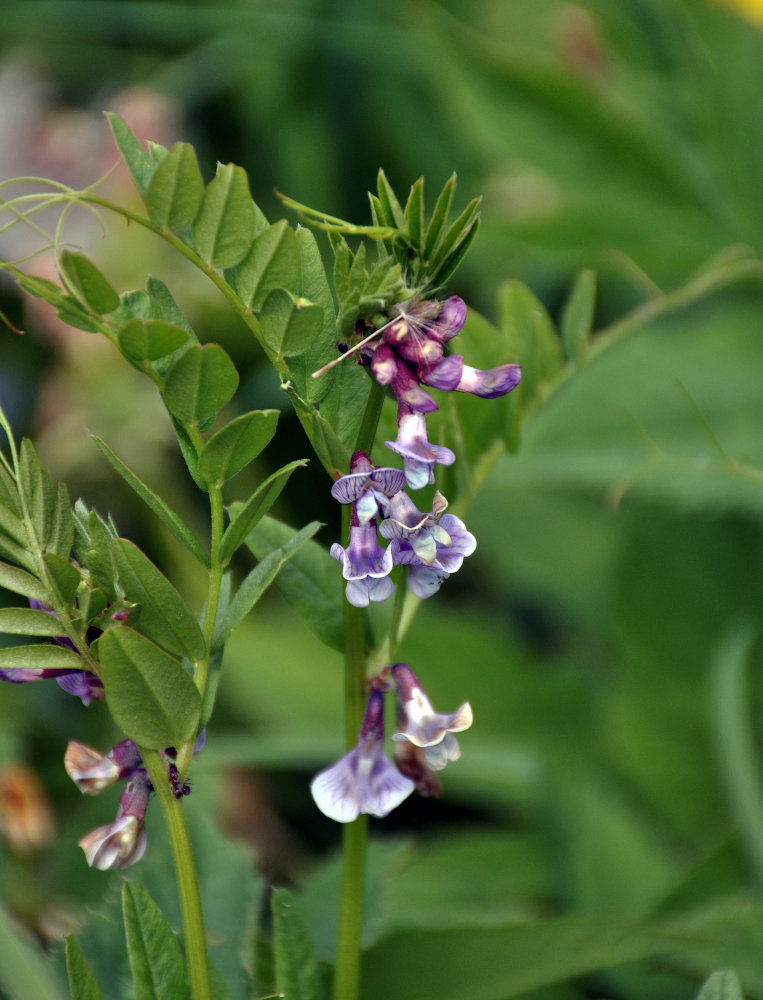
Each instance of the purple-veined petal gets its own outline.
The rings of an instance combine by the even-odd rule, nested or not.
[[[474,369],[469,366],[464,366],[461,379],[455,389],[459,391],[473,394],[488,399],[501,397],[515,388],[521,382],[521,367],[517,364],[508,364],[487,370]]]

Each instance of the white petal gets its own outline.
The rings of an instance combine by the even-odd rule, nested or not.
[[[320,811],[333,820],[342,823],[350,822],[357,818],[361,810],[359,801],[356,775],[354,767],[356,752],[353,750],[338,761],[331,767],[319,773],[311,782],[311,793]]]

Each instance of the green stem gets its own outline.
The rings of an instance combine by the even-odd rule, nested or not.
[[[365,869],[368,818],[363,814],[343,828],[342,865],[336,959],[333,988],[333,1000],[357,1000],[359,989],[361,944],[362,940]],[[349,750],[355,746],[364,712],[367,694],[366,669],[368,652],[364,611],[344,601],[345,676],[345,711],[346,745]],[[384,389],[373,382],[356,443],[356,449],[371,454],[384,397]],[[350,537],[351,505],[343,507],[342,539]]]
[[[189,979],[191,1000],[213,1000],[207,944],[198,879],[191,843],[182,801],[172,795],[163,765],[157,753],[150,750],[141,750],[143,760],[161,806],[170,841],[177,882]]]

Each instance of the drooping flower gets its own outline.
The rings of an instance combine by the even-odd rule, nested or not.
[[[145,852],[147,844],[147,836],[144,825],[144,819],[152,786],[144,769],[138,767],[127,781],[121,797],[117,814],[113,822],[94,829],[80,839],[79,844],[85,853],[88,865],[102,870],[125,868],[140,860]]]
[[[67,773],[83,794],[96,795],[117,781],[130,776],[142,763],[140,753],[136,745],[132,740],[126,739],[117,744],[105,755],[90,747],[75,741],[69,741],[64,758],[64,763]]]
[[[399,402],[397,416],[398,434],[395,441],[386,441],[385,445],[403,458],[405,479],[410,488],[416,490],[434,482],[434,463],[449,466],[455,462],[455,455],[448,447],[433,445],[428,441],[424,414],[413,409],[405,403]]]
[[[392,552],[388,549],[383,549],[378,543],[375,519],[372,523],[365,525],[351,525],[350,530],[350,544],[345,548],[338,543],[331,544],[330,555],[342,563],[344,577],[347,582],[345,589],[346,597],[350,604],[357,607],[367,607],[370,601],[379,602],[386,600],[392,594],[394,586],[388,575],[393,567]]]
[[[442,770],[449,762],[459,759],[461,751],[454,733],[462,732],[472,726],[473,714],[469,702],[463,703],[454,713],[446,714],[436,712],[418,678],[406,663],[397,663],[390,668],[397,696],[399,731],[391,736],[394,741],[405,741],[423,750],[427,767],[432,771]]]
[[[394,563],[408,566],[407,582],[410,590],[421,599],[426,599],[438,591],[442,583],[451,575],[459,570],[465,557],[470,555],[476,550],[476,537],[466,529],[464,522],[454,515],[446,514],[441,517],[438,526],[438,534],[435,538],[435,553],[431,562],[424,562],[417,553],[410,538],[402,537],[394,537],[390,543]]]
[[[357,451],[352,456],[349,474],[343,476],[334,483],[331,490],[332,497],[342,504],[354,504],[359,524],[365,525],[378,516],[386,516],[389,498],[404,488],[405,477],[401,470],[390,467],[374,467],[365,452]]]
[[[384,730],[384,697],[381,691],[374,689],[370,694],[356,746],[333,765],[318,774],[311,782],[311,792],[319,809],[328,817],[342,823],[351,822],[362,813],[384,818],[414,790],[414,782],[405,776],[392,764],[383,752]]]
[[[389,507],[389,516],[381,522],[379,530],[383,537],[406,541],[418,561],[431,566],[437,555],[437,547],[450,545],[450,535],[437,523],[447,507],[447,501],[438,490],[434,495],[432,513],[423,514],[403,491],[391,499]]]
[[[421,796],[440,798],[442,791],[440,783],[427,761],[426,750],[404,740],[395,743],[393,753],[395,764],[401,773],[413,781],[416,790]]]

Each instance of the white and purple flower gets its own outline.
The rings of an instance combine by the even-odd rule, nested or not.
[[[405,776],[392,764],[383,752],[384,730],[384,694],[375,688],[370,694],[356,746],[333,765],[317,775],[311,783],[311,792],[318,808],[328,817],[342,823],[352,822],[362,813],[383,818],[403,801],[414,789],[414,782]]]
[[[473,724],[473,714],[469,702],[465,702],[451,714],[438,713],[434,709],[420,681],[407,664],[399,662],[390,668],[397,695],[399,731],[392,736],[393,740],[401,742],[405,741],[423,750],[426,767],[432,771],[442,770],[450,762],[459,759],[461,754],[458,742],[454,734],[466,730]]]
[[[395,441],[385,441],[386,446],[401,456],[404,463],[405,480],[410,488],[416,490],[434,482],[434,463],[449,466],[455,462],[455,455],[448,447],[433,445],[428,441],[424,414],[413,409],[405,403],[399,402],[397,415],[398,434]]]

